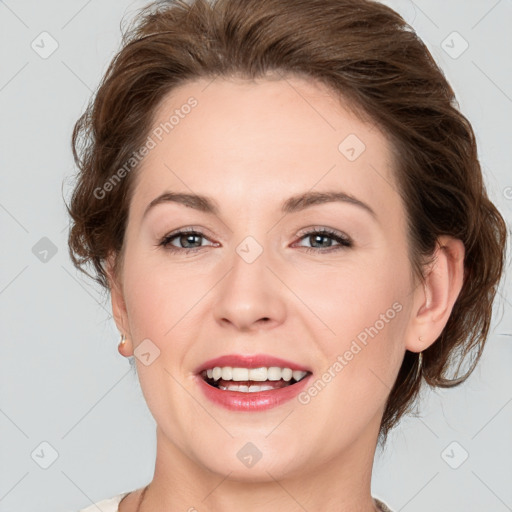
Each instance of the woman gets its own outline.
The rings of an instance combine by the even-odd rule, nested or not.
[[[157,425],[157,455],[153,480],[145,487],[96,504],[104,511],[143,512],[154,510],[288,510],[357,511],[391,510],[369,491],[375,448],[412,406],[423,383],[444,388],[462,383],[473,369],[451,381],[446,375],[457,358],[482,351],[489,328],[492,304],[503,268],[506,234],[505,222],[488,198],[482,180],[473,129],[457,108],[453,91],[422,42],[396,12],[376,2],[363,0],[197,0],[190,2],[153,3],[141,11],[110,66],[93,101],[74,127],[73,148],[80,175],[68,209],[74,222],[69,236],[70,254],[78,269],[93,264],[93,277],[110,292],[114,318],[121,335],[120,354],[135,358],[142,391]]]

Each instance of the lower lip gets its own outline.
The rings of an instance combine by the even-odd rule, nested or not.
[[[204,394],[210,401],[227,409],[233,411],[261,411],[276,407],[295,398],[306,386],[311,376],[311,374],[299,382],[279,389],[247,393],[234,391],[222,390],[210,385],[199,375],[196,376],[199,386]]]

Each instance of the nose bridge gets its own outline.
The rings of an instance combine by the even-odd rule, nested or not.
[[[248,235],[236,246],[232,261],[233,268],[231,277],[234,285],[243,288],[250,288],[256,294],[265,293],[265,287],[268,286],[268,266],[271,258],[270,251],[268,244],[263,239],[261,242],[251,235]]]
[[[283,286],[268,267],[272,265],[272,257],[271,250],[264,240],[260,241],[254,236],[248,235],[235,247],[229,263],[231,269],[226,275],[220,288],[216,303],[215,314],[219,321],[228,321],[241,329],[248,328],[253,324],[264,318],[267,323],[282,323],[285,311],[284,299],[280,290]]]

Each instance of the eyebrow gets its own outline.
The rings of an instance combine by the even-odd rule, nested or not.
[[[351,195],[341,191],[319,192],[311,191],[293,196],[284,201],[281,207],[282,213],[286,214],[298,212],[315,205],[333,202],[341,202],[355,205],[368,212],[373,218],[377,218],[375,211],[368,205],[362,201]],[[143,217],[145,217],[150,210],[159,204],[171,202],[181,204],[200,211],[218,216],[220,212],[218,205],[212,198],[203,195],[169,192],[164,192],[149,203],[144,212]]]

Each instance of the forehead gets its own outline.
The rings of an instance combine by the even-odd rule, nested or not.
[[[251,197],[269,206],[297,193],[313,190],[341,189],[374,205],[376,210],[396,207],[398,199],[392,168],[392,157],[388,140],[373,124],[361,120],[324,85],[298,77],[256,80],[228,79],[198,80],[180,85],[164,98],[155,112],[149,136],[153,140],[152,148],[145,157],[137,174],[133,207],[140,212],[157,195],[168,189],[219,197],[220,203],[244,201]]]

